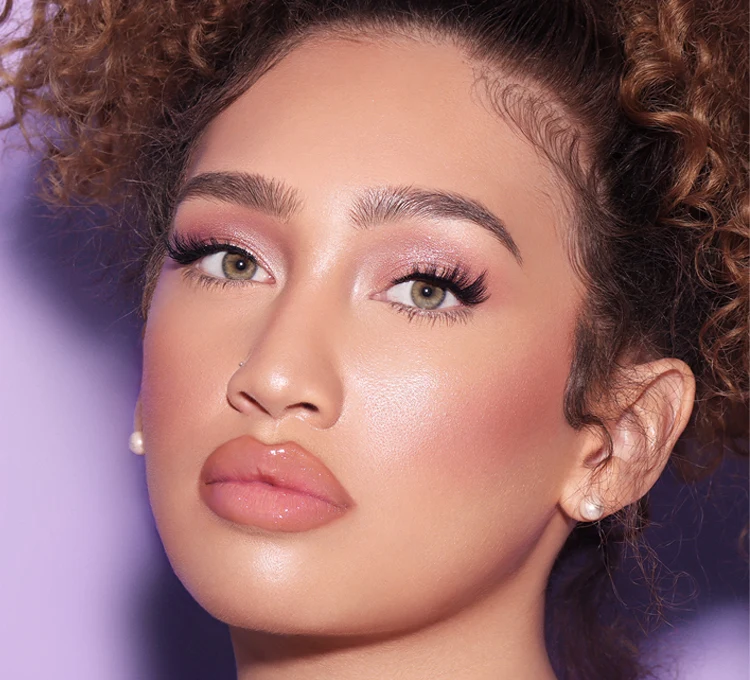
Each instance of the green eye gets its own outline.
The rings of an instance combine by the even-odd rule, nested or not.
[[[454,294],[445,287],[439,285],[435,282],[414,278],[394,285],[387,292],[386,297],[389,301],[396,302],[406,307],[415,308],[427,311],[438,310],[461,306]]]
[[[232,252],[226,252],[223,256],[221,262],[221,268],[224,275],[227,279],[240,280],[248,280],[253,278],[258,269],[258,265],[256,261],[248,256],[243,254]]]
[[[251,254],[234,250],[222,250],[203,257],[198,261],[197,266],[203,273],[213,278],[236,281],[268,282],[272,277],[262,268]]]
[[[445,289],[428,282],[416,280],[411,284],[410,295],[411,299],[416,306],[422,309],[430,310],[439,307],[446,298],[447,292]]]

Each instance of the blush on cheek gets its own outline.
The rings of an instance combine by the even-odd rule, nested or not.
[[[563,413],[563,400],[568,371],[568,358],[538,343],[526,344],[522,347],[510,347],[494,362],[487,361],[473,370],[469,365],[454,373],[455,378],[444,394],[450,395],[443,405],[446,424],[442,432],[459,444],[463,441],[467,444],[455,456],[459,473],[466,461],[489,474],[514,467],[520,458],[527,466],[532,458],[544,457],[554,453],[570,430]]]
[[[511,376],[506,374],[504,382],[493,390],[487,390],[480,409],[461,408],[462,400],[457,402],[456,418],[440,440],[441,454],[438,465],[451,477],[456,485],[488,494],[488,504],[501,503],[504,496],[510,493],[514,498],[507,499],[509,506],[518,509],[524,506],[524,499],[516,496],[535,496],[535,502],[554,504],[561,454],[566,425],[561,415],[561,393],[550,385],[544,390],[528,384],[525,376]]]
[[[444,503],[449,495],[458,507],[500,502],[508,487],[538,495],[549,494],[549,502],[554,503],[554,494],[564,456],[560,455],[573,431],[565,421],[562,407],[569,360],[548,346],[520,342],[515,346],[506,346],[502,355],[493,360],[498,351],[461,351],[436,365],[434,361],[408,365],[394,360],[392,366],[393,375],[383,375],[383,364],[379,364],[379,372],[359,380],[358,394],[363,401],[354,405],[355,414],[367,414],[366,420],[359,415],[357,425],[362,444],[360,449],[372,460],[366,461],[386,492],[400,490],[404,498],[418,496],[424,504]],[[472,357],[485,357],[475,362]]]
[[[357,385],[357,402],[352,405],[351,431],[357,433],[348,450],[357,454],[351,478],[362,486],[352,491],[363,507],[361,536],[368,536],[366,553],[370,571],[395,589],[400,582],[414,583],[400,600],[405,611],[431,612],[430,617],[474,597],[476,591],[495,588],[520,566],[533,549],[556,507],[569,428],[561,410],[568,363],[550,349],[519,342],[512,348],[506,338],[504,354],[462,349],[453,356],[408,351],[403,346]],[[392,565],[394,555],[398,555],[398,567]]]

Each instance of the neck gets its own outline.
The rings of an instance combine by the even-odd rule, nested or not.
[[[496,680],[501,677],[519,680],[556,680],[544,644],[544,591],[541,587],[530,599],[526,588],[524,599],[509,593],[495,594],[452,616],[410,632],[380,637],[330,637],[278,635],[232,628],[232,640],[236,656],[239,680],[334,680],[397,677],[406,680]]]

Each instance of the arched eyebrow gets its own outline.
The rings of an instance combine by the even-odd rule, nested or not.
[[[416,218],[459,220],[473,223],[487,230],[494,236],[509,250],[520,266],[523,260],[519,249],[503,221],[478,201],[455,193],[407,186],[387,186],[363,191],[357,198],[350,212],[350,219],[357,227],[368,228],[387,222]]]
[[[296,190],[280,181],[268,178],[258,174],[238,172],[207,172],[192,177],[183,185],[177,196],[176,205],[190,198],[198,197],[236,204],[263,212],[284,221],[289,220],[301,207],[301,201]]]
[[[354,226],[360,228],[372,228],[387,222],[416,218],[458,220],[473,223],[487,230],[507,248],[519,264],[523,262],[520,250],[503,222],[478,201],[455,193],[407,186],[387,186],[366,189],[358,193],[349,212],[349,218]],[[283,182],[257,174],[238,172],[209,172],[194,176],[187,181],[179,192],[176,205],[192,197],[201,197],[239,205],[260,211],[284,221],[291,219],[301,208],[302,202],[297,191]]]

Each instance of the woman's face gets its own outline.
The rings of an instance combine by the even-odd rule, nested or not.
[[[196,150],[173,226],[174,244],[184,265],[168,259],[158,280],[146,328],[141,408],[150,494],[157,525],[173,567],[190,592],[214,615],[236,626],[269,631],[338,634],[388,632],[422,625],[477,603],[540,596],[551,564],[571,525],[557,505],[579,441],[563,414],[563,394],[572,356],[572,332],[581,294],[563,247],[568,220],[560,182],[531,145],[492,110],[470,64],[454,47],[411,41],[327,40],[308,41],[288,55],[211,123]]]

